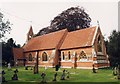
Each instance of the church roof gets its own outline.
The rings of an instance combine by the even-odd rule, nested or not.
[[[83,47],[92,46],[94,42],[95,37],[97,29],[96,25],[95,27],[92,27],[84,29],[74,31],[70,32],[67,32],[67,29],[62,30],[55,32],[54,32],[40,36],[35,37],[30,39],[27,43],[27,44],[24,45],[23,48],[25,52],[28,51],[42,50],[51,49],[57,48],[60,49],[65,49],[76,48]]]
[[[94,41],[95,31],[97,30],[96,27],[92,27],[84,29],[74,31],[72,32],[68,32],[67,36],[66,36],[64,41],[61,46],[60,49],[76,48],[81,47],[92,46],[92,45]]]
[[[55,32],[47,34],[40,36],[35,37],[30,39],[27,43],[27,44],[24,45],[23,48],[25,52],[28,51],[41,50],[47,49],[51,49],[56,48],[59,44],[62,38],[66,31],[67,33],[67,30],[65,29],[63,30],[62,30]]]

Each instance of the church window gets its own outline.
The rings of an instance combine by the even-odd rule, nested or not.
[[[32,55],[30,52],[29,57],[29,61],[32,61],[33,60]]]
[[[68,53],[68,59],[70,60],[71,59],[70,50]]]
[[[47,55],[47,53],[45,52],[43,52],[42,57],[42,61],[47,61],[48,60]]]
[[[84,51],[81,51],[80,54],[79,59],[87,59],[87,57]]]
[[[62,51],[62,55],[63,61],[65,58],[64,51],[63,53]]]

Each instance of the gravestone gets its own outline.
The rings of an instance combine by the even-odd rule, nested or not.
[[[15,70],[13,75],[12,80],[18,80],[18,78],[16,70]]]
[[[8,70],[11,70],[11,65],[12,64],[8,63]]]
[[[120,65],[118,65],[118,68],[117,79],[120,80]]]
[[[16,60],[16,68],[18,66],[18,62]]]
[[[5,73],[3,69],[2,71],[2,82],[6,82],[4,75]]]
[[[55,71],[58,71],[59,70],[59,66],[58,63],[55,67]]]
[[[93,63],[93,70],[92,68],[93,73],[96,73],[96,70]]]
[[[117,67],[114,67],[113,70],[113,75],[116,76],[117,76]]]
[[[18,73],[18,69],[17,70],[16,68],[15,73]]]
[[[2,69],[2,75],[6,74],[5,73],[4,69],[3,71]]]
[[[55,72],[53,81],[56,81],[57,73],[56,74]]]
[[[31,70],[33,70],[31,65],[30,71]]]
[[[25,70],[28,70],[28,66],[25,66]]]
[[[64,68],[62,75],[61,76],[61,80],[65,80],[65,70]]]
[[[45,83],[46,82],[45,79],[46,74],[43,72],[41,73],[42,81],[40,82]]]
[[[66,71],[67,72],[67,76],[65,77],[69,78],[69,73],[70,72]]]
[[[47,70],[47,66],[45,66],[45,70]]]
[[[63,71],[64,75],[65,73],[65,68]]]

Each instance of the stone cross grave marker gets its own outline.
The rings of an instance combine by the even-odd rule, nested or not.
[[[57,73],[56,74],[55,72],[53,81],[56,81]]]

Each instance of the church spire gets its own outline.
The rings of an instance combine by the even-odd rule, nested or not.
[[[98,20],[97,19],[97,24],[100,29],[100,25]]]
[[[29,41],[34,35],[33,30],[31,25],[30,28],[27,34],[27,41]]]

